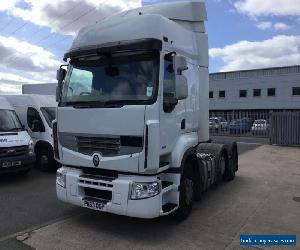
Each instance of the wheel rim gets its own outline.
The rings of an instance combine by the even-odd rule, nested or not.
[[[191,203],[192,205],[193,197],[193,181],[189,179],[186,179],[185,182],[185,197],[186,205],[188,205],[188,207]]]

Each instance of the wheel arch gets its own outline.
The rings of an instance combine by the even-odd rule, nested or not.
[[[53,153],[53,148],[51,144],[49,142],[40,140],[41,141],[36,142],[35,147],[34,149],[36,154],[38,154],[39,151],[43,148],[47,149],[48,150]]]

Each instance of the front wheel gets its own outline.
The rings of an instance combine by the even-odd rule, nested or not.
[[[192,169],[190,162],[185,164],[184,172],[181,177],[180,186],[179,203],[179,207],[174,213],[176,220],[181,221],[185,220],[189,215],[192,209],[193,204],[194,200],[194,185]]]
[[[49,149],[43,148],[38,152],[37,157],[37,167],[43,171],[49,171],[53,166],[52,166],[54,162],[53,155],[53,154]]]

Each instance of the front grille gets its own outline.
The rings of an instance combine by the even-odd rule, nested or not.
[[[84,188],[85,195],[89,197],[98,198],[110,201],[111,199],[112,201],[112,193],[111,191],[95,189],[86,187],[87,188]]]
[[[115,179],[118,177],[118,172],[114,170],[109,170],[96,168],[86,167],[81,167],[83,174],[88,175],[93,175],[104,176],[108,178]]]
[[[105,157],[110,157],[133,154],[141,152],[143,148],[143,136],[105,135],[99,135],[81,134],[67,133],[63,132],[58,134],[59,141],[63,147],[73,151],[79,152],[79,153],[91,156],[95,153],[99,153]]]
[[[27,151],[27,146],[17,146],[13,147],[10,147],[0,148],[0,158],[10,157],[14,157],[21,156],[25,155]]]
[[[87,155],[91,155],[96,152],[100,152],[103,156],[114,156],[119,154],[121,143],[120,137],[116,138],[100,137],[88,137],[76,136],[78,152]]]

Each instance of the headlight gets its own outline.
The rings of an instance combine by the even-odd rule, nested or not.
[[[160,192],[160,186],[159,182],[143,183],[136,183],[136,182],[132,184],[131,191],[131,199],[133,200],[149,198],[158,195]]]
[[[66,188],[66,171],[61,168],[57,170],[56,177],[56,181],[57,185],[62,186],[60,187]]]
[[[31,138],[28,145],[29,151],[29,155],[34,155],[34,144],[32,139]]]

